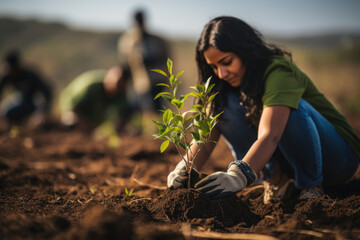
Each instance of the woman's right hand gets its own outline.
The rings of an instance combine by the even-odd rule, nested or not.
[[[186,165],[184,160],[181,160],[177,165],[173,171],[169,173],[168,177],[167,178],[167,183],[168,187],[173,187],[174,182],[177,177],[180,176],[179,173],[179,172],[184,166],[186,169]]]
[[[183,161],[179,162],[175,169],[168,175],[168,179],[167,183],[168,187],[172,187],[176,189],[183,188],[187,188],[188,184],[189,175],[187,170],[186,169],[185,162],[182,160]],[[191,186],[194,186],[202,177],[202,176],[197,170],[193,168],[191,171]]]

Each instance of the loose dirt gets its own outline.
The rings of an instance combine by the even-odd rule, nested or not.
[[[174,168],[179,158],[174,148],[170,148],[163,154],[159,153],[160,142],[142,136],[128,135],[121,135],[122,145],[115,149],[109,148],[106,141],[96,141],[90,136],[78,130],[67,131],[53,124],[46,129],[31,130],[21,129],[13,137],[3,127],[0,132],[0,239],[176,239],[360,239],[360,174],[353,180],[344,186],[325,188],[326,195],[322,198],[299,201],[295,196],[285,201],[266,205],[262,203],[263,189],[262,185],[254,185],[235,195],[215,200],[209,199],[192,190],[173,190],[166,187],[167,174]],[[232,159],[230,152],[222,139],[203,172],[207,174],[224,169]],[[124,188],[134,191],[131,196],[126,195]]]

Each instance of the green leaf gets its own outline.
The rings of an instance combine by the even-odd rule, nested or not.
[[[169,74],[172,75],[173,62],[168,58],[167,62],[167,66]]]
[[[159,69],[151,69],[151,71],[159,73],[165,76],[166,77],[168,77],[166,73],[163,71]]]
[[[200,139],[199,133],[193,132],[192,131],[190,132],[194,140],[197,141]]]
[[[216,84],[211,84],[208,88],[206,92],[207,93],[208,93],[212,90],[215,85]]]
[[[200,128],[201,128],[201,126],[200,122],[195,119],[194,118],[194,122],[193,123],[195,127]]]
[[[185,129],[188,131],[190,129],[194,126],[194,123],[190,123],[188,127]]]
[[[202,98],[202,95],[198,93],[194,92],[187,95],[193,96],[200,99]]]
[[[214,117],[214,119],[218,118],[224,111],[221,112]]]
[[[173,90],[173,96],[176,96],[176,94],[178,87],[177,86],[179,85],[176,85]]]
[[[194,124],[197,128],[198,126],[199,132],[202,136],[206,137],[209,132],[210,132],[210,128],[209,123],[210,119],[203,119],[205,120],[197,121],[196,124],[194,120]]]
[[[175,75],[171,75],[169,79],[171,87],[172,86],[173,86],[176,80],[175,77]]]
[[[216,122],[217,118],[224,112],[221,112],[214,117],[212,119],[210,122],[211,127],[214,127],[215,126],[214,122]]]
[[[179,141],[179,145],[185,150],[187,150],[184,144],[180,142]]]
[[[176,78],[177,81],[180,77],[184,72],[185,71],[180,71],[182,72],[177,73],[175,78]]]
[[[162,95],[163,98],[170,103],[171,103],[171,102],[173,98],[172,96]]]
[[[153,120],[152,120],[157,126],[159,131],[161,132],[161,131],[165,130],[166,126],[162,123],[157,122]]]
[[[196,86],[190,86],[190,88],[197,91],[197,90]]]
[[[178,114],[174,114],[173,117],[176,123],[182,123],[184,119],[183,116],[182,116]]]
[[[168,109],[164,112],[163,117],[163,123],[167,125],[171,119],[173,115],[172,111],[169,109]]]
[[[167,139],[159,134],[154,134],[152,135],[154,138],[154,140],[159,139],[165,139],[163,140]]]
[[[219,92],[218,92],[214,94],[209,97],[208,101],[211,102]]]
[[[162,131],[160,133],[159,138],[164,139],[166,139],[166,135],[168,134],[170,130],[169,127],[167,127]]]
[[[213,120],[215,121],[211,121],[210,130],[211,132],[216,125],[217,123],[217,120]]]
[[[175,86],[176,87],[182,83],[183,82],[179,81],[178,82],[177,79],[174,80],[177,81],[176,83]]]
[[[199,113],[200,114],[197,114],[194,116],[197,121],[201,121],[203,118],[204,117],[203,114]]]
[[[163,142],[160,147],[160,152],[162,153],[166,150],[169,145],[170,142],[171,141],[167,140]]]
[[[194,115],[190,115],[192,116],[187,117],[185,121],[186,122],[187,122],[193,118],[194,118]]]
[[[170,95],[171,97],[171,93],[167,92],[162,92],[158,93],[155,97],[154,100],[164,95]]]
[[[176,108],[181,109],[183,106],[183,102],[182,102],[179,100],[174,98],[174,100],[173,98],[171,102]]]
[[[204,130],[200,129],[199,132],[201,136],[206,137],[208,136],[209,132],[208,132]]]
[[[163,83],[158,83],[160,84],[156,84],[156,86],[162,86],[170,88],[171,87],[167,84]]]
[[[204,85],[197,84],[195,85],[198,92],[203,92],[205,89]]]
[[[184,131],[179,127],[178,126],[173,128],[174,130],[175,131],[179,133],[182,133]]]
[[[131,189],[130,193],[126,187],[125,188],[125,194],[129,197],[131,197],[133,193],[133,189]]]
[[[204,107],[200,104],[196,104],[192,106],[192,109],[195,109],[200,110]]]
[[[205,92],[209,92],[207,91],[209,87],[209,86],[212,76],[210,76],[207,80],[205,84]]]
[[[192,95],[189,94],[185,94],[187,95],[181,95],[179,99],[183,102],[185,102],[188,97]]]

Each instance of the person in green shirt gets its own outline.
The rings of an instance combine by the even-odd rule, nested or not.
[[[227,172],[220,171],[210,174],[195,184],[195,189],[208,196],[216,198],[240,191],[252,183],[264,178],[264,204],[282,199],[289,193],[291,185],[299,190],[299,199],[320,197],[324,194],[322,186],[343,184],[353,177],[359,165],[360,151],[360,138],[345,118],[316,87],[306,74],[301,71],[291,60],[291,54],[265,42],[260,33],[243,21],[233,17],[222,16],[211,20],[205,27],[196,47],[196,58],[199,75],[199,83],[203,84],[211,76],[215,86],[212,90],[213,93],[219,92],[210,109],[214,115],[224,111],[218,124],[211,137],[216,142],[222,134],[226,140],[236,160],[229,164]],[[188,176],[184,166],[184,161],[180,161],[175,168],[168,176],[168,187],[181,188],[186,186]],[[195,169],[192,174],[198,174],[197,170],[204,166],[216,144],[203,147],[194,163]],[[197,152],[198,145],[194,144],[191,152]]]
[[[117,125],[116,127],[124,127],[131,115],[131,108],[127,98],[127,87],[130,76],[129,70],[122,67],[115,66],[107,70],[101,69],[88,71],[81,74],[68,84],[61,92],[59,98],[59,106],[61,114],[61,121],[64,126],[71,127],[78,124],[88,130],[92,130],[106,122],[111,122]]]

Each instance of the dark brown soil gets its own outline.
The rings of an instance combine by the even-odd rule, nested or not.
[[[0,239],[196,239],[209,239],[209,231],[227,234],[234,233],[248,234],[248,239],[265,239],[265,235],[281,239],[360,239],[360,176],[344,186],[325,188],[326,195],[320,199],[298,201],[295,196],[285,201],[267,205],[262,204],[263,187],[259,185],[248,188],[237,194],[222,199],[212,200],[192,190],[175,190],[166,188],[166,178],[179,159],[176,150],[169,148],[164,155],[159,153],[159,142],[141,136],[123,135],[121,147],[114,149],[107,148],[107,141],[95,141],[89,136],[77,130],[67,131],[54,125],[44,130],[31,130],[21,129],[16,137],[11,137],[7,130],[0,128]],[[208,174],[215,171],[224,170],[232,159],[229,150],[221,140],[204,172]],[[202,232],[203,236],[189,237],[192,231]],[[125,188],[134,190],[130,197],[125,194]],[[262,234],[264,238],[257,236],[251,234]]]

